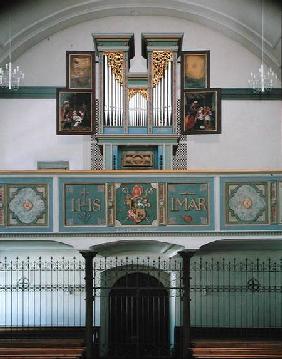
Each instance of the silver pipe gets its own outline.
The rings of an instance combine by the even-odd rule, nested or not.
[[[104,55],[104,82],[105,86],[104,91],[104,125],[107,126],[108,126],[108,110],[109,112],[108,103],[109,98],[108,95],[108,68],[107,55]]]
[[[166,66],[165,73],[165,78],[164,95],[164,126],[167,126],[168,124],[168,114],[167,110],[168,110],[167,106],[168,104],[168,100],[167,96],[168,94],[167,90],[168,86],[168,73],[167,68]]]
[[[171,89],[172,85],[172,65],[171,61],[169,61],[168,66],[169,81],[168,90],[168,114],[169,124],[171,127],[172,123],[172,93]]]

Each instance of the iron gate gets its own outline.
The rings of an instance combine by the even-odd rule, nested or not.
[[[116,358],[168,358],[173,355],[175,348],[174,335],[175,327],[181,325],[181,312],[179,308],[181,301],[182,264],[181,259],[169,260],[146,258],[109,258],[99,259],[95,258],[94,263],[94,301],[95,325],[100,325],[100,356],[111,359]]]

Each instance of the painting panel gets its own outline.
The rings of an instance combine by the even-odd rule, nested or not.
[[[210,224],[210,218],[209,187],[208,183],[175,183],[167,185],[167,225],[189,225],[206,226]]]
[[[93,96],[94,96],[93,92],[80,90],[81,91],[77,91],[66,89],[57,89],[57,100],[56,104],[57,108],[57,134],[62,135],[71,135],[92,134],[94,130],[94,100]]]
[[[183,93],[182,124],[182,134],[217,134],[221,133],[221,93],[220,89],[211,89],[207,90],[185,90]]]
[[[209,88],[210,84],[210,51],[187,51],[182,53],[182,62],[181,60],[182,68],[181,72],[182,74],[182,79],[183,89],[198,89]]]
[[[67,87],[70,89],[95,89],[95,52],[83,51],[66,51],[67,73]]]
[[[12,185],[6,185],[7,191],[7,226],[48,226],[48,185],[44,184],[24,184],[20,185],[18,184]]]
[[[64,184],[64,226],[97,226],[106,224],[105,199],[105,184],[86,184],[83,183],[79,184]]]
[[[141,183],[126,183],[122,184],[116,184],[116,226],[125,225],[131,226],[134,225],[157,225],[157,184]]]
[[[247,182],[245,183],[225,183],[225,223],[229,225],[265,224],[269,224],[268,215],[268,188],[267,183]]]

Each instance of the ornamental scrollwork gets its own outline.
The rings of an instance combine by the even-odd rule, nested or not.
[[[148,97],[148,90],[144,88],[129,88],[128,91],[128,95],[129,99],[130,99],[137,94],[139,94],[145,98],[147,101]]]
[[[124,58],[125,60],[124,53],[122,52],[105,52],[104,55],[107,56],[108,65],[109,65],[116,79],[122,84],[124,83]]]
[[[152,54],[152,77],[153,87],[155,87],[163,77],[169,62],[173,60],[173,55],[172,51],[153,51]]]

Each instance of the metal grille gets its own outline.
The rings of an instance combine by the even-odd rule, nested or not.
[[[49,258],[47,260],[40,258],[33,260],[28,257],[23,259],[17,258],[9,260],[5,257],[0,262],[0,301],[1,305],[0,316],[0,327],[37,327],[80,326],[85,324],[85,308],[84,299],[85,295],[84,274],[84,262],[75,258],[67,259],[63,258],[59,259]]]
[[[250,259],[238,260],[236,257],[229,260],[223,258],[218,260],[213,258],[205,260],[200,258],[193,261],[191,268],[191,314],[192,326],[196,327],[247,328],[275,328],[282,327],[282,259],[276,261],[269,259],[264,261],[260,259]]]
[[[118,358],[169,358],[174,348],[174,326],[181,326],[181,314],[176,312],[176,308],[179,308],[181,295],[182,264],[180,260],[163,260],[159,258],[107,258],[94,260],[94,286],[95,326],[100,326],[100,353],[101,357]]]
[[[95,336],[95,346],[99,348],[101,357],[122,358],[167,358],[177,354],[181,341],[181,328],[183,324],[183,282],[182,260],[178,257],[174,259],[165,259],[154,257],[117,257],[105,258],[94,258],[93,279],[93,290],[94,328],[100,336]],[[271,335],[282,327],[282,260],[251,258],[242,259],[226,257],[224,258],[209,255],[202,257],[194,256],[190,267],[191,286],[190,290],[192,335],[206,333],[210,336],[221,328],[221,335],[248,335],[246,330],[268,330]],[[5,257],[0,259],[0,328],[53,327],[80,327],[85,325],[85,271],[84,260],[76,258],[9,258]]]

